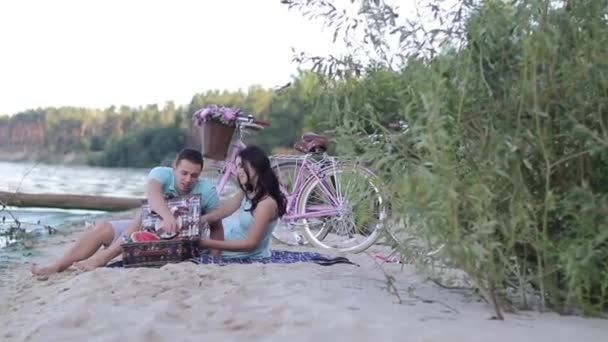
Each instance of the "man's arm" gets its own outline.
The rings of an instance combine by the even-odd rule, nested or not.
[[[150,209],[157,213],[163,220],[162,224],[162,228],[169,233],[176,233],[178,230],[178,226],[176,221],[165,201],[161,183],[155,179],[151,178],[147,180],[146,189],[146,197],[150,206]]]

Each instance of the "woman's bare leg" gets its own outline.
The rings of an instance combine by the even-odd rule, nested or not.
[[[105,221],[100,223],[92,230],[84,233],[79,238],[60,259],[46,266],[39,266],[35,264],[29,270],[35,275],[46,275],[63,271],[69,267],[75,262],[89,258],[98,251],[101,246],[107,246],[111,244],[114,238],[114,231],[110,222]]]

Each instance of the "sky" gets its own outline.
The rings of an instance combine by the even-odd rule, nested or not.
[[[111,105],[136,106],[173,101],[178,105],[189,103],[194,94],[213,89],[244,90],[254,84],[270,87],[280,86],[290,81],[299,66],[291,61],[293,54],[291,49],[324,55],[338,52],[330,31],[322,31],[322,23],[308,20],[298,12],[291,12],[277,0],[52,0],[0,1],[0,115],[10,115],[31,108],[54,106],[79,106],[95,108],[105,108]]]

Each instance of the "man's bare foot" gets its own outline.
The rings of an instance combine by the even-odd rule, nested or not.
[[[99,267],[105,266],[105,262],[100,258],[95,256],[93,256],[88,259],[74,263],[74,266],[78,269],[82,271],[91,271]]]
[[[30,267],[30,271],[33,275],[40,276],[50,275],[55,273],[60,272],[60,267],[56,265],[51,265],[43,267],[39,265],[35,264],[34,264]]]

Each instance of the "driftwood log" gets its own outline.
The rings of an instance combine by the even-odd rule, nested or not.
[[[142,205],[143,198],[112,197],[81,195],[59,194],[33,194],[4,192],[0,191],[0,201],[4,204],[9,206],[24,207],[39,207],[50,208],[73,209],[82,209],[108,211],[118,211],[127,210],[139,207]]]

